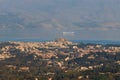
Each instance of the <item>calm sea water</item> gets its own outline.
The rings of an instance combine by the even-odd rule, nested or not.
[[[76,43],[82,43],[89,44],[87,43],[100,44],[120,44],[120,41],[116,41],[106,40],[69,40]],[[55,40],[48,40],[34,39],[10,39],[4,38],[6,39],[0,39],[1,42],[14,41],[27,42],[42,42],[53,41]]]
[[[119,44],[120,46],[120,41],[116,41],[104,40],[74,40],[71,42],[77,42],[77,43],[81,42],[86,44],[90,43],[97,44]]]

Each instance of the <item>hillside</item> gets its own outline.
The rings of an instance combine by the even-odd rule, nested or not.
[[[114,44],[116,45],[108,44],[104,45],[98,44],[89,44],[79,43],[75,43],[68,41],[65,39],[62,38],[57,40],[49,42],[1,42],[0,45],[0,79],[3,80],[35,80],[33,79],[40,80],[51,80],[49,79],[56,80],[97,80],[95,79],[99,80],[103,79],[108,80],[119,80],[120,78],[120,45]]]

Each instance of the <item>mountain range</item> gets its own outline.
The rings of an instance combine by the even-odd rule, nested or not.
[[[119,12],[120,4],[119,6],[120,2],[119,0],[43,0],[11,0],[0,0],[0,37],[5,39],[16,38],[39,39],[37,38],[44,39],[53,39],[57,37],[65,37],[69,39],[74,39],[79,40],[77,39],[82,39],[89,40],[87,39],[94,40],[120,40],[119,35],[120,31],[120,10]],[[74,32],[74,34],[73,35],[69,34],[67,35],[63,35],[63,32]]]

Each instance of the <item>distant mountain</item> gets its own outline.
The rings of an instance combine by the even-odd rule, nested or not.
[[[18,30],[15,32],[17,32],[16,36],[20,36],[16,38],[18,38],[22,37],[27,38],[32,38],[36,37],[37,38],[41,38],[48,39],[48,37],[53,38],[58,35],[63,36],[62,33],[62,32],[67,31],[71,31],[75,32],[75,36],[73,37],[72,38],[79,39],[80,35],[83,39],[88,39],[90,38],[85,35],[88,35],[94,39],[96,39],[96,35],[92,34],[93,31],[90,30],[98,30],[97,36],[100,36],[100,39],[114,39],[112,38],[119,40],[118,35],[120,27],[120,20],[119,16],[120,12],[119,10],[120,6],[120,1],[118,0],[72,0],[43,0],[11,0],[13,1],[7,0],[0,0],[0,31],[2,31],[1,34],[6,35],[10,35],[11,33],[11,38],[14,31],[12,30]],[[112,37],[108,35],[110,34],[111,36],[111,32],[112,30],[114,34],[112,35],[117,35]],[[104,30],[106,30],[106,36],[103,35]],[[71,37],[72,36],[64,36],[66,37],[71,39]],[[87,30],[87,32],[83,32]],[[22,28],[22,31],[18,31],[21,30]],[[91,34],[91,35],[89,34],[90,32]],[[85,34],[84,35],[84,36],[81,35]],[[118,31],[113,31],[116,30]],[[108,36],[107,38],[105,37]]]

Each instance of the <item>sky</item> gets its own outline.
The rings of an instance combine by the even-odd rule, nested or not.
[[[119,37],[120,31],[120,0],[0,0],[0,38],[1,40],[10,39],[35,39],[48,40],[52,40],[56,38],[62,37],[66,38],[70,40],[109,40],[120,41],[120,35]]]

